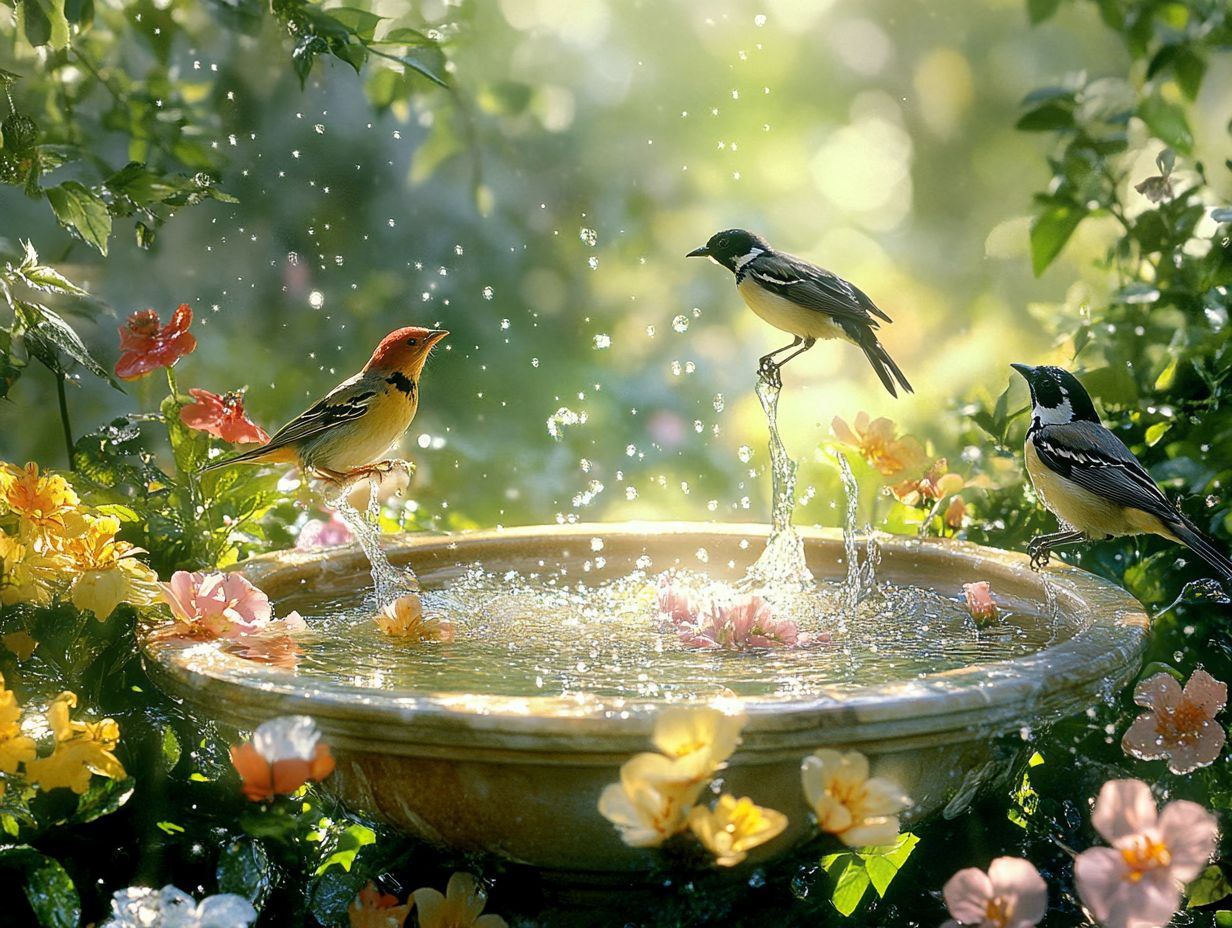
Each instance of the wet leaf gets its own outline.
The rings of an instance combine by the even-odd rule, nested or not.
[[[59,222],[96,248],[103,256],[107,256],[107,243],[112,227],[112,218],[105,203],[100,196],[76,181],[67,181],[55,187],[47,188],[46,195]]]
[[[1153,96],[1140,101],[1136,113],[1156,137],[1183,154],[1188,154],[1192,152],[1193,138],[1184,109],[1157,96]]]
[[[1219,865],[1211,864],[1203,872],[1186,887],[1186,893],[1188,897],[1187,908],[1193,908],[1211,904],[1222,900],[1232,894],[1232,887]]]
[[[50,45],[53,50],[63,49],[69,42],[69,24],[64,12],[65,0],[20,0],[16,4],[18,27],[32,46]]]
[[[335,864],[349,873],[360,848],[375,843],[376,838],[373,830],[361,824],[356,823],[347,828],[340,837],[336,848],[321,864],[314,873],[319,877]]]
[[[259,912],[277,881],[277,872],[268,854],[260,842],[251,838],[242,838],[225,846],[220,854],[216,872],[219,891],[237,894],[249,900]]]
[[[352,7],[339,7],[328,9],[327,14],[346,29],[364,41],[369,41],[373,39],[377,27],[384,18],[369,11]]]
[[[124,392],[117,381],[110,374],[90,353],[73,328],[61,317],[46,306],[18,301],[16,307],[24,328],[23,338],[30,353],[46,366],[60,374],[64,369],[61,359],[61,354],[80,364],[98,377],[106,380],[120,392]]]
[[[122,780],[114,780],[95,776],[91,781],[86,793],[79,798],[76,811],[68,821],[75,823],[84,823],[94,821],[116,811],[125,805],[133,794],[136,784],[135,778],[129,777]]]
[[[80,898],[72,880],[62,866],[55,860],[25,845],[0,849],[0,870],[16,871],[20,874],[21,886],[40,926],[44,928],[75,928],[79,923],[81,912]]]

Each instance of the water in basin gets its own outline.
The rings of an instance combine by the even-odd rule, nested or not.
[[[802,634],[816,641],[800,648],[762,648],[740,651],[684,647],[656,604],[656,574],[639,571],[609,580],[548,570],[535,573],[488,572],[477,567],[440,585],[425,577],[424,610],[450,620],[455,630],[454,641],[404,643],[386,636],[376,628],[370,587],[332,600],[293,595],[279,603],[279,612],[297,609],[312,630],[302,639],[298,673],[306,678],[386,691],[455,692],[509,696],[558,696],[578,693],[648,699],[703,698],[729,694],[741,697],[790,698],[825,690],[903,680],[984,662],[1010,659],[1028,654],[1071,634],[1065,622],[1045,619],[1025,601],[1003,600],[1001,614],[992,626],[978,628],[958,595],[883,581],[845,618],[842,583],[822,580],[809,590],[769,594],[777,618],[795,620]],[[678,582],[705,584],[704,576],[677,575]]]

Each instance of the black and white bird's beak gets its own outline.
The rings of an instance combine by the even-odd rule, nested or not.
[[[685,257],[710,257],[710,252],[707,245],[703,245],[689,252]]]
[[[1017,371],[1029,382],[1030,382],[1035,369],[1033,366],[1021,363],[1011,363],[1010,366]]]

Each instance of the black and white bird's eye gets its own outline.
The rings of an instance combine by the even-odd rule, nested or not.
[[[719,239],[717,245],[720,249],[724,249],[728,247],[729,243],[729,239],[725,237]]]

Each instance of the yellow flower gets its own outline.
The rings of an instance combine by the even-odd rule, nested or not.
[[[0,530],[0,606],[26,602],[40,604],[48,603],[51,599],[51,583],[59,566],[55,559],[35,552],[28,546]]]
[[[65,479],[57,475],[39,475],[37,463],[30,462],[22,470],[7,464],[0,466],[0,505],[18,514],[20,521],[19,533],[23,539],[44,539],[63,530],[65,515],[75,509],[79,502],[77,495]]]
[[[938,502],[962,490],[966,483],[960,475],[948,472],[948,462],[944,457],[936,460],[927,472],[917,480],[903,482],[892,487],[891,491],[898,500],[908,506],[916,506]]]
[[[115,539],[121,525],[118,520],[109,516],[98,517],[83,513],[72,513],[65,518],[65,535],[58,546],[77,574],[71,583],[71,599],[78,609],[93,612],[98,620],[106,620],[120,603],[127,602],[136,605],[148,605],[159,600],[158,575],[135,556],[143,552],[129,543]]]
[[[860,751],[841,752],[824,748],[805,758],[802,765],[802,782],[805,795],[816,816],[819,828],[823,831],[834,834],[849,847],[880,846],[894,843],[899,833],[899,813],[908,807],[911,801],[894,782],[880,777],[869,777],[869,763]]]
[[[21,710],[12,691],[5,689],[3,676],[0,674],[0,773],[13,774],[17,772],[19,765],[28,763],[36,757],[36,748],[34,740],[21,733],[20,718]]]
[[[778,811],[757,806],[748,798],[737,799],[729,794],[720,796],[713,810],[697,805],[688,814],[688,825],[698,839],[715,857],[715,863],[720,866],[734,866],[745,859],[749,850],[776,838],[787,826],[787,817]]]
[[[37,758],[26,763],[27,780],[45,791],[66,786],[79,795],[87,791],[92,773],[115,779],[121,779],[126,775],[123,767],[113,753],[119,739],[118,724],[109,717],[95,723],[74,722],[70,717],[70,709],[77,705],[77,696],[66,690],[54,699],[47,711],[47,721],[55,736],[56,744],[53,754],[44,758]]]
[[[708,778],[725,764],[740,742],[740,732],[748,718],[744,715],[728,715],[718,709],[707,707],[670,707],[660,712],[656,718],[652,739],[655,746],[669,758],[680,761],[679,769],[685,771],[688,779],[696,781]]]
[[[917,440],[909,436],[895,438],[896,426],[892,421],[883,417],[870,421],[869,415],[863,411],[858,413],[854,421],[854,429],[838,416],[832,420],[832,429],[839,442],[859,452],[864,459],[884,476],[893,477],[904,471],[921,467],[925,459],[923,449]]]
[[[40,643],[24,630],[19,630],[0,636],[0,642],[22,662],[26,661],[31,657]]]
[[[413,892],[414,902],[419,911],[419,928],[507,928],[507,922],[499,916],[491,914],[481,915],[487,900],[486,890],[471,874],[458,872],[450,876],[445,896],[433,888],[420,888]]]
[[[419,596],[414,593],[408,593],[389,602],[375,618],[378,628],[387,635],[409,641],[421,641],[425,640],[450,641],[453,637],[453,628],[451,622],[434,616],[425,616]]]
[[[634,756],[620,768],[620,782],[607,785],[600,797],[598,807],[600,813],[617,827],[625,844],[634,847],[655,847],[686,828],[689,811],[705,786],[705,779],[696,777],[693,768],[684,762],[653,753],[643,753]]]

